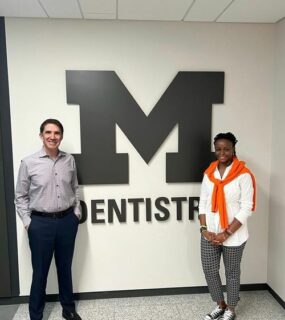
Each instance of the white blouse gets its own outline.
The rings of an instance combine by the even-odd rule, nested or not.
[[[224,186],[224,191],[229,225],[235,218],[243,225],[237,230],[222,244],[226,246],[238,246],[244,243],[248,238],[247,218],[251,216],[253,203],[253,192],[254,194],[252,179],[249,173],[245,173],[240,175],[229,183]],[[210,181],[207,175],[205,174],[202,182],[199,205],[199,214],[205,214],[208,231],[218,233],[223,231],[220,225],[220,219],[218,211],[215,213],[211,211],[211,206],[212,194],[214,186],[214,183]],[[222,178],[217,168],[214,173],[214,177],[217,179],[224,180],[227,176],[232,166],[233,165],[227,167]]]

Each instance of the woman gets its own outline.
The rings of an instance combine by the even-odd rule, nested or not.
[[[230,133],[219,133],[214,139],[215,154],[217,161],[211,163],[204,175],[201,190],[199,208],[199,213],[201,237],[201,256],[203,269],[210,293],[212,298],[217,304],[216,308],[211,312],[205,316],[204,320],[217,319],[231,320],[235,319],[235,308],[239,299],[240,277],[240,265],[243,251],[248,238],[247,219],[255,208],[255,179],[249,169],[245,167],[245,163],[237,159],[235,149],[237,141],[234,135]],[[222,290],[222,285],[219,273],[221,255],[223,255],[223,259],[225,267],[227,294],[227,303],[225,302]]]

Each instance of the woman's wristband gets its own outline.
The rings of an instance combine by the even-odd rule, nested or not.
[[[204,232],[202,231],[207,231],[207,226],[205,225],[201,225],[200,228],[200,233]]]

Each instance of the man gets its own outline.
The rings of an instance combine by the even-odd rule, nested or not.
[[[40,137],[43,142],[43,147],[39,152],[27,157],[21,161],[16,189],[15,202],[17,211],[28,233],[32,261],[33,273],[29,304],[30,320],[42,320],[45,301],[45,292],[48,272],[54,254],[57,271],[59,290],[59,297],[62,308],[62,317],[68,320],[82,320],[76,312],[73,298],[72,277],[71,268],[75,241],[79,220],[81,216],[78,185],[75,162],[73,156],[58,149],[63,138],[63,126],[57,119],[46,119],[40,127]]]

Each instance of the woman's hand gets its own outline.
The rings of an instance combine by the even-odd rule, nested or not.
[[[222,243],[228,239],[229,236],[225,231],[217,234],[215,234],[215,236],[211,242],[214,245],[222,245]]]
[[[207,241],[212,242],[216,235],[216,234],[207,230],[204,230],[202,233],[202,235]]]

